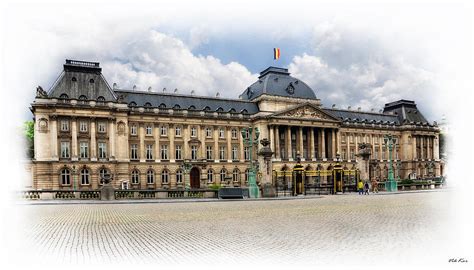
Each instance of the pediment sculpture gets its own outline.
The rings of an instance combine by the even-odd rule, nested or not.
[[[301,107],[294,110],[292,110],[278,116],[292,117],[299,118],[308,118],[315,119],[313,118],[322,119],[332,119],[322,112],[308,106],[304,106],[306,107]]]

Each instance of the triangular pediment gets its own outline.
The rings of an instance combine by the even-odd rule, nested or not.
[[[279,112],[273,114],[272,117],[281,118],[293,118],[298,119],[315,120],[336,121],[340,121],[340,120],[324,111],[317,107],[311,104],[302,104],[295,107]]]

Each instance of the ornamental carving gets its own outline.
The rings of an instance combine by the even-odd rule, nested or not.
[[[46,90],[45,92],[41,86],[37,86],[36,93],[36,98],[47,98],[48,96]]]
[[[121,121],[118,124],[117,128],[118,134],[123,135],[125,132],[125,123]]]
[[[48,120],[44,118],[40,118],[38,122],[38,126],[39,132],[47,132],[48,128]]]
[[[332,119],[325,115],[325,114],[310,107],[303,107],[288,112],[281,115],[282,116],[289,117],[302,118],[306,118],[315,119],[313,118],[322,119]]]

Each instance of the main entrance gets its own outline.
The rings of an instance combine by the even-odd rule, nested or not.
[[[200,172],[198,168],[197,167],[193,167],[190,172],[190,184],[191,188],[195,189],[200,188]]]

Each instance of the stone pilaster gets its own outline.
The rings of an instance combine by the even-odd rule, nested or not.
[[[96,131],[96,120],[95,118],[91,118],[91,126],[90,130],[91,142],[90,149],[91,147],[91,161],[97,161],[97,150]]]
[[[281,159],[280,154],[280,139],[279,126],[275,126],[274,129],[275,127],[275,158],[277,159]]]
[[[302,161],[306,160],[305,159],[304,154],[303,135],[303,129],[302,127],[298,127],[298,137],[297,135],[298,141],[298,151],[300,155]]]
[[[73,161],[77,161],[78,159],[78,150],[77,131],[77,121],[76,117],[72,117],[71,122],[71,137],[72,135],[71,146],[72,153],[71,160]]]
[[[315,139],[314,132],[315,132],[314,128],[311,127],[310,130],[310,157],[312,161],[314,161],[316,160],[315,151]]]
[[[325,128],[321,128],[321,158],[324,160],[326,160],[326,145],[325,132]]]

